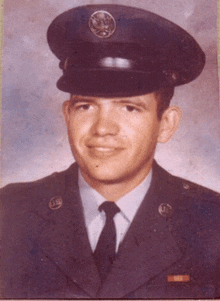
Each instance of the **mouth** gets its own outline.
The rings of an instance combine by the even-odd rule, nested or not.
[[[101,146],[92,145],[88,146],[89,151],[92,156],[103,159],[103,158],[107,158],[113,156],[115,156],[120,153],[123,149],[123,148],[112,146]]]
[[[91,147],[92,149],[103,152],[108,152],[111,151],[109,152],[116,150],[116,148],[114,147]]]

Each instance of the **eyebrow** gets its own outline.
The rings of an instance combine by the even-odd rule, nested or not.
[[[118,104],[116,103],[123,104],[127,104],[134,105],[140,107],[144,109],[147,109],[147,104],[145,102],[137,100],[123,99],[111,99],[112,102]],[[85,98],[78,96],[76,96],[70,100],[73,105],[79,103],[87,102],[88,103],[95,103],[96,101],[96,99],[90,98]],[[103,98],[103,102],[105,99],[106,98]],[[108,99],[105,100],[108,101]]]
[[[147,104],[142,101],[137,100],[139,101],[133,100],[135,101],[128,99],[123,99],[116,101],[112,101],[116,103],[127,104],[134,105],[140,107],[144,108],[142,109],[147,109]]]
[[[76,97],[70,99],[71,104],[74,104],[72,105],[79,103],[87,102],[90,103],[94,103],[95,101],[94,99],[90,98],[82,98],[78,96],[74,96]]]

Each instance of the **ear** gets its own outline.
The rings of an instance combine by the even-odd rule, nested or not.
[[[62,106],[63,113],[65,118],[66,122],[68,122],[70,113],[70,101],[68,100],[64,102]]]
[[[158,139],[157,141],[160,143],[164,143],[168,141],[173,135],[177,128],[180,122],[182,114],[180,109],[177,107],[175,106],[171,106],[163,113],[162,118],[160,122],[160,125]]]

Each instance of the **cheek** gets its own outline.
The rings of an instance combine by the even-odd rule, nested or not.
[[[145,118],[141,118],[143,119],[135,120],[132,123],[130,119],[129,126],[124,127],[126,128],[125,132],[127,136],[128,139],[132,141],[134,145],[138,146],[143,147],[151,142],[157,141],[157,139],[159,132],[159,123],[152,120]]]
[[[69,122],[68,123],[68,129],[69,139],[71,139],[71,142],[74,143],[78,143],[79,140],[83,139],[88,132],[89,134],[90,126],[88,120],[87,120],[84,118],[71,118]]]

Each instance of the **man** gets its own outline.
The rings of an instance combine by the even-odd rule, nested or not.
[[[205,55],[195,40],[186,32],[174,24],[152,13],[135,8],[116,5],[91,5],[72,9],[60,15],[53,21],[48,30],[48,42],[51,49],[59,59],[63,75],[56,84],[60,90],[70,93],[70,99],[63,104],[70,144],[76,162],[68,170],[31,183],[7,185],[1,192],[3,218],[2,227],[2,298],[137,298],[216,298],[220,296],[219,287],[220,249],[219,194],[169,174],[154,162],[155,145],[168,141],[175,132],[182,115],[178,107],[169,105],[176,86],[187,83],[199,76],[205,64]]]

